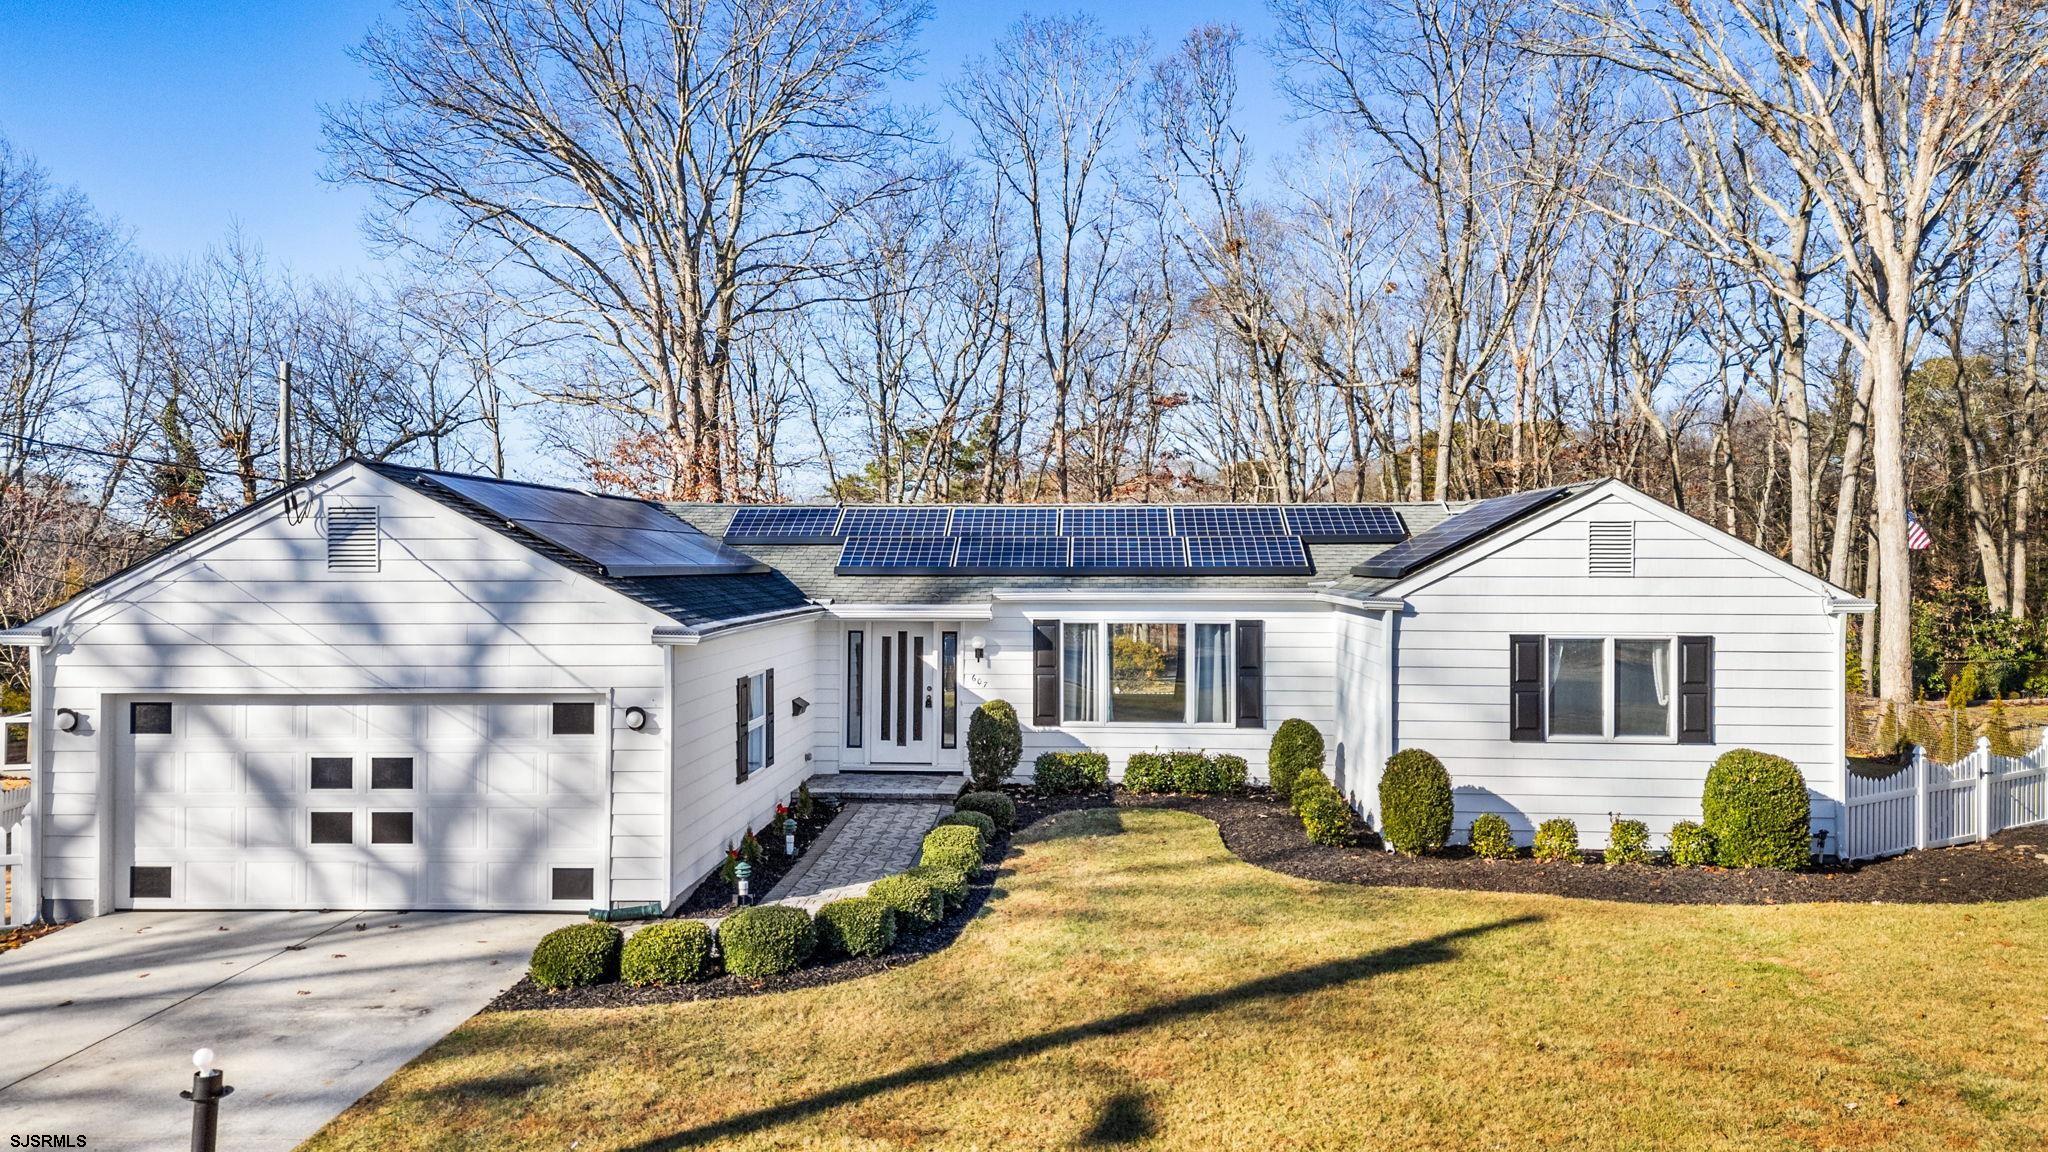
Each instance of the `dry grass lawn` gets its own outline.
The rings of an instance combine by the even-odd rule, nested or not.
[[[315,1149],[1034,1148],[1306,1149],[2016,1149],[2048,1146],[2048,905],[1695,907],[1621,905],[1528,896],[1353,888],[1296,881],[1237,862],[1205,820],[1164,810],[1067,813],[1022,833],[996,898],[952,949],[907,969],[814,990],[652,1009],[480,1015],[335,1121],[307,1146]]]

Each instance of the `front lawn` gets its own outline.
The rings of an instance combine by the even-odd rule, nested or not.
[[[311,1140],[310,1149],[1017,1148],[1117,1147],[1286,1149],[1771,1148],[1803,1149],[2018,1148],[2048,1144],[2048,900],[1976,905],[1655,906],[1503,894],[1367,888],[1302,881],[1245,865],[1224,849],[1213,825],[1185,812],[1126,808],[1063,813],[1019,833],[996,899],[952,948],[906,968],[823,988],[652,1008],[485,1014],[467,1022]]]

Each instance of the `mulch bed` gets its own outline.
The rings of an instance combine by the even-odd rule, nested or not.
[[[45,922],[0,931],[0,954],[20,947],[33,940],[57,931],[66,926],[67,922],[49,923]]]
[[[756,831],[763,851],[750,876],[750,890],[758,897],[771,891],[781,878],[801,861],[840,810],[830,801],[815,801],[812,817],[799,820],[797,834],[797,855],[787,857],[783,852],[783,834],[780,828]],[[675,915],[684,918],[720,917],[738,909],[736,885],[721,878],[715,868],[677,909]]]
[[[1407,857],[1373,849],[1313,846],[1287,807],[1264,794],[1241,797],[1148,796],[1118,794],[1118,805],[1186,810],[1216,822],[1226,847],[1248,863],[1298,878],[1355,885],[1542,894],[1635,903],[1682,904],[1771,904],[1816,902],[1959,903],[2017,900],[2048,896],[2048,826],[2010,829],[1981,844],[1928,850],[1875,861],[1786,871],[1630,865],[1608,866],[1593,857],[1581,864],[1481,859],[1458,847],[1427,857]]]

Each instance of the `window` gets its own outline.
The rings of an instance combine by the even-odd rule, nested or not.
[[[846,746],[850,748],[862,747],[863,742],[864,712],[864,633],[860,630],[850,630],[847,635],[846,668]]]
[[[1064,721],[1134,724],[1232,724],[1240,653],[1236,649],[1236,626],[1228,622],[1196,623],[1172,622],[1065,622],[1060,629],[1061,716]]]
[[[1227,624],[1195,624],[1194,629],[1194,649],[1192,661],[1193,723],[1226,723],[1233,719],[1230,708],[1229,693],[1232,661],[1231,626]]]
[[[378,510],[373,507],[338,507],[327,510],[327,565],[330,570],[376,572],[379,568],[379,545]]]
[[[595,704],[586,702],[557,702],[552,705],[551,734],[559,736],[592,735],[595,730]]]
[[[1185,625],[1175,624],[1111,624],[1110,629],[1110,682],[1108,719],[1114,722],[1165,723],[1184,722],[1187,711],[1187,690],[1184,654]]]
[[[1550,737],[1662,739],[1671,737],[1673,642],[1670,638],[1548,639],[1545,672],[1548,686],[1547,730]]]
[[[958,653],[959,637],[957,631],[946,631],[941,634],[940,654],[941,747],[948,749],[956,748],[958,743]]]
[[[131,725],[131,734],[170,734],[172,730],[172,705],[168,702],[139,702],[132,702],[130,707]]]
[[[553,868],[551,872],[551,900],[594,900],[594,868]]]
[[[310,842],[315,845],[347,845],[353,843],[352,826],[352,813],[344,811],[334,812],[323,812],[318,811],[310,813]]]
[[[371,761],[371,789],[376,790],[409,790],[413,788],[413,759],[409,757],[373,757]]]
[[[311,759],[311,773],[310,788],[317,790],[347,790],[352,788],[352,757],[326,757],[316,756]]]
[[[745,728],[745,774],[749,775],[767,765],[767,715],[768,701],[767,674],[763,672],[747,678],[747,708]]]
[[[1095,624],[1064,624],[1062,632],[1062,715],[1065,721],[1091,722],[1099,719],[1100,627]]]
[[[131,897],[137,898],[172,899],[172,868],[165,866],[133,866],[130,871]]]
[[[413,843],[413,814],[409,812],[372,812],[370,818],[371,844],[409,845]]]

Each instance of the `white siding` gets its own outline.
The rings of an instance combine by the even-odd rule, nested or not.
[[[651,630],[667,618],[544,559],[461,515],[361,467],[338,471],[312,496],[311,514],[295,520],[275,506],[250,517],[57,613],[49,708],[74,708],[84,719],[75,733],[50,732],[48,820],[43,827],[44,895],[77,910],[105,907],[112,834],[103,785],[112,762],[102,737],[117,698],[142,693],[374,694],[424,692],[612,693],[612,769],[629,793],[663,772],[663,740],[654,730],[632,734],[619,719],[626,707],[660,705],[663,653],[650,642]],[[376,507],[382,535],[379,572],[336,572],[327,569],[323,511],[336,506]],[[660,851],[614,827],[613,897],[621,901],[665,897]]]
[[[1391,703],[1387,693],[1386,610],[1356,611],[1336,611],[1331,618],[1335,672],[1334,730],[1325,730],[1327,770],[1334,784],[1378,827],[1377,794],[1379,775],[1388,751],[1391,723]]]
[[[1448,765],[1457,794],[1459,836],[1480,811],[1501,812],[1526,844],[1534,825],[1550,817],[1571,817],[1587,846],[1604,846],[1610,814],[1645,820],[1660,839],[1675,820],[1697,819],[1706,770],[1728,748],[1747,747],[1782,755],[1799,765],[1814,796],[1814,826],[1832,831],[1844,772],[1838,724],[1843,673],[1836,626],[1819,592],[1730,545],[1705,526],[1610,495],[1411,592],[1398,630],[1397,745],[1429,749]],[[1511,743],[1508,739],[1509,634],[1561,636],[1712,635],[1715,640],[1714,744],[1584,742]],[[1627,519],[1636,522],[1636,575],[1597,579],[1588,575],[1587,523]]]

